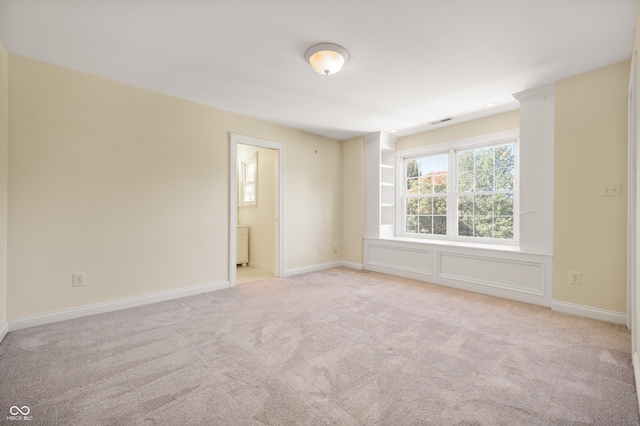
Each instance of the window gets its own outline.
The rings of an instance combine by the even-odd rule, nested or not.
[[[241,193],[239,199],[240,203],[239,204],[244,206],[257,204],[257,152],[249,159],[240,162],[241,172],[239,175],[241,181],[239,187]]]
[[[406,233],[446,235],[447,225],[447,199],[448,177],[448,159],[446,155],[429,156],[406,160]]]
[[[481,145],[475,144],[436,146],[425,149],[425,154],[401,157],[404,164],[404,178],[400,205],[402,209],[402,234],[406,236],[513,242],[517,239],[517,221],[515,216],[517,196],[517,138],[505,140],[485,142]]]
[[[457,179],[457,230],[458,236],[514,240],[514,204],[515,182],[515,143],[502,145],[456,151]]]

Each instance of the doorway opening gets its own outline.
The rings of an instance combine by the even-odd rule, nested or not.
[[[283,268],[283,216],[283,188],[284,148],[282,144],[237,134],[231,134],[230,147],[230,193],[229,278],[230,286],[234,286],[238,283],[276,276],[282,276]]]

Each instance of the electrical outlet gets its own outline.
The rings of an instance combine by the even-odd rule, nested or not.
[[[333,250],[334,248],[334,252],[338,252],[339,246],[337,242],[335,242],[334,245]]]
[[[580,285],[581,283],[581,272],[575,271],[570,271],[569,276],[569,283],[571,284]]]
[[[621,196],[621,185],[620,183],[610,184],[605,184],[603,183],[601,187],[601,196],[604,197],[614,197]]]
[[[72,276],[72,286],[76,287],[85,286],[85,273],[74,273]]]
[[[322,253],[322,246],[318,245],[317,248],[317,253],[320,254]]]

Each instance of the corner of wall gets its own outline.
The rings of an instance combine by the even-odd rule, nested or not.
[[[7,219],[8,169],[8,134],[8,53],[2,41],[0,41],[0,343],[8,331],[7,326]]]
[[[341,152],[342,168],[342,236],[341,251],[342,261],[347,263],[352,267],[361,267],[363,256],[364,208],[364,138],[356,137],[342,142]]]

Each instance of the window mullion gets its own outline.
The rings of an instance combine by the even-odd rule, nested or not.
[[[453,148],[449,150],[448,157],[449,175],[448,175],[447,220],[447,236],[451,238],[457,237],[457,217],[458,213],[457,198],[457,170],[455,158],[455,151]]]

